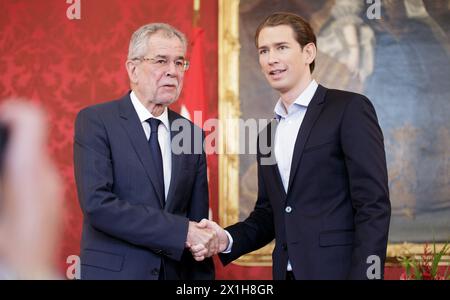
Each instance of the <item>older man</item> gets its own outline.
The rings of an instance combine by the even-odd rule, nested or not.
[[[166,107],[179,98],[188,64],[185,57],[187,44],[184,34],[167,24],[156,23],[142,26],[131,37],[126,67],[132,90],[120,99],[85,108],[77,116],[75,127],[74,153],[75,173],[80,203],[84,216],[81,246],[81,279],[214,279],[214,269],[212,260],[199,263],[193,259],[186,247],[190,245],[202,245],[218,248],[215,232],[197,227],[195,222],[208,217],[208,192],[206,170],[206,160],[204,152],[185,151],[181,154],[175,154],[171,141],[178,133],[193,142],[194,136],[203,135],[202,130]],[[180,121],[191,126],[170,126]]]

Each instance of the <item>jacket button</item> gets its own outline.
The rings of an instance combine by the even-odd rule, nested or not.
[[[152,268],[151,274],[154,275],[159,275],[159,269],[158,268],[154,268],[153,270]]]
[[[286,243],[282,243],[282,249],[286,251],[287,249],[287,244]]]
[[[292,210],[291,206],[287,206],[285,209],[286,214],[287,213],[290,213]]]

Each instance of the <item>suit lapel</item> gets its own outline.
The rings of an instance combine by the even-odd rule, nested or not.
[[[165,210],[171,212],[175,204],[175,192],[176,188],[179,183],[179,176],[182,165],[184,161],[185,155],[181,154],[175,154],[171,150],[171,179],[168,194],[167,196]],[[179,131],[173,131],[172,126],[173,120],[174,122],[177,118],[175,113],[169,109],[168,111],[168,115],[170,130],[170,134],[171,142],[175,135],[179,134]]]
[[[294,152],[292,161],[289,181],[288,188],[288,193],[290,192],[292,184],[297,172],[298,166],[302,156],[304,147],[309,135],[312,128],[315,122],[323,108],[323,103],[325,99],[325,96],[327,89],[320,85],[319,85],[308,107],[304,118],[298,133],[294,149]]]
[[[268,171],[267,175],[273,179],[271,181],[269,178],[268,182],[274,182],[278,188],[283,199],[287,198],[286,197],[286,193],[283,186],[281,176],[279,171],[278,164],[274,161],[266,166]],[[276,160],[274,150],[275,140],[275,136],[278,124],[278,120],[274,119],[267,125],[265,133],[267,137],[267,144],[270,145],[270,152],[266,155],[260,155],[263,157],[270,157],[270,159]]]
[[[132,145],[139,159],[143,165],[146,173],[149,178],[155,193],[159,201],[161,208],[164,207],[164,200],[161,195],[157,192],[156,185],[159,179],[161,180],[154,171],[153,163],[151,156],[150,148],[140,121],[131,101],[129,94],[119,103],[119,113],[122,125],[126,130]]]

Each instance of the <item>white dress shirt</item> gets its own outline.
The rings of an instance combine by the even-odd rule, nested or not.
[[[318,85],[316,81],[312,80],[305,90],[301,93],[291,105],[286,109],[283,103],[279,99],[274,110],[276,119],[278,120],[278,123],[275,135],[275,143],[274,148],[276,161],[285,191],[287,193],[293,155],[297,136],[301,125],[307,110],[307,108],[317,89]]]
[[[158,141],[161,149],[163,166],[164,181],[165,195],[165,199],[167,199],[171,178],[171,153],[172,153],[171,149],[170,126],[168,118],[168,111],[167,106],[161,115],[157,117],[153,116],[140,101],[137,97],[133,90],[130,94],[131,101],[138,115],[140,121],[145,133],[147,140],[149,140],[151,132],[150,126],[148,122],[145,121],[151,118],[155,118],[160,120],[161,122],[158,128]]]

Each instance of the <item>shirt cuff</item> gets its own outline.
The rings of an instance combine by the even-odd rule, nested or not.
[[[226,230],[224,230],[228,238],[229,244],[228,242],[228,247],[223,251],[220,253],[226,254],[230,253],[232,249],[233,241],[233,239],[229,232]]]

